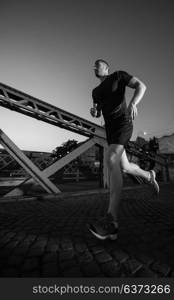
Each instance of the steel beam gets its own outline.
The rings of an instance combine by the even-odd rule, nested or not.
[[[40,171],[40,176],[48,179],[48,177],[49,177],[62,168],[69,163],[75,159],[84,152],[86,151],[94,145],[95,143],[94,139],[89,139],[91,140],[88,140],[82,144],[77,148],[68,154],[64,157],[54,163],[42,171]],[[14,189],[5,195],[6,196],[12,196],[16,194],[18,188],[14,188]],[[23,184],[28,184],[33,182],[33,179],[31,178],[27,180],[24,180],[25,183]],[[60,192],[59,189],[58,191]]]
[[[44,175],[29,159],[10,139],[9,138],[1,129],[0,131],[0,142],[2,145],[8,152],[32,177],[34,179],[44,188],[44,190],[48,192],[49,193],[56,193],[60,192],[58,188]]]
[[[98,125],[66,111],[59,108],[48,103],[33,97],[29,95],[18,90],[8,86],[0,82],[0,106],[7,108],[34,118],[51,124],[74,132],[84,136],[90,137],[95,136],[101,137],[105,139],[106,137],[104,128]]]

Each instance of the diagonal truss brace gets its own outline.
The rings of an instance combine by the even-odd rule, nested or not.
[[[0,142],[2,145],[8,152],[32,177],[34,179],[44,188],[44,190],[48,192],[49,193],[56,193],[60,192],[58,188],[48,179],[48,177],[43,174],[32,162],[8,137],[1,129],[0,132]]]
[[[0,156],[0,167],[1,171],[8,166],[14,162],[14,159],[7,154],[3,154],[5,155]]]
[[[57,161],[45,169],[41,172],[40,170],[40,173],[41,177],[47,178],[54,174],[54,173],[58,171],[73,160],[93,146],[95,143],[95,139],[93,138],[88,140],[73,151],[61,159]],[[5,195],[6,196],[15,196],[17,192],[17,187],[10,192]],[[33,182],[33,179],[31,178],[27,180],[24,180],[26,185]]]

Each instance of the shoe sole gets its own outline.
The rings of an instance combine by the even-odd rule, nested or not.
[[[106,236],[102,236],[98,234],[89,227],[88,226],[89,231],[97,238],[101,240],[107,240],[105,239],[115,240],[119,237],[118,236],[117,234],[111,234]]]

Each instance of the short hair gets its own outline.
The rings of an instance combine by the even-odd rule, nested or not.
[[[103,63],[107,65],[108,69],[109,68],[109,64],[104,60],[102,59],[98,59],[95,61],[95,65],[98,65],[99,63]]]

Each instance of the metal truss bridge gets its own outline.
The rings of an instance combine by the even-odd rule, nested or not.
[[[1,129],[0,132],[0,143],[8,152],[25,170],[31,177],[25,181],[25,184],[33,181],[34,178],[44,189],[48,193],[59,193],[60,191],[56,185],[52,183],[49,177],[62,168],[71,162],[84,152],[97,143],[103,150],[103,163],[102,161],[103,169],[103,186],[107,187],[109,184],[108,172],[106,164],[106,155],[107,147],[106,136],[104,127],[98,125],[57,107],[29,95],[2,83],[0,83],[0,106],[50,124],[73,132],[87,137],[87,140],[74,150],[59,160],[55,162],[41,171],[13,142]],[[159,155],[154,155],[150,154],[143,154],[147,159],[155,161],[158,165],[165,167],[165,159]],[[141,156],[142,154],[141,149],[137,148],[130,142],[126,150],[132,155],[137,156]],[[11,192],[6,194],[6,196],[16,196],[16,189],[13,189]],[[5,160],[4,165],[10,163]]]

